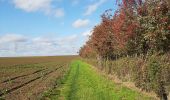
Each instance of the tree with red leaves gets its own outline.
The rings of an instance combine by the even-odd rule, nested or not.
[[[100,56],[105,59],[111,59],[113,57],[114,53],[113,54],[114,48],[113,31],[112,26],[111,28],[112,23],[111,19],[110,19],[112,15],[109,14],[110,10],[107,10],[102,16],[102,20],[101,24],[96,26],[93,30],[93,35],[91,37],[92,42],[92,46],[96,51],[99,55]]]
[[[80,56],[84,58],[95,58],[96,57],[96,53],[95,52],[91,46],[90,40],[89,42],[88,40],[84,46],[80,48],[79,53]]]
[[[102,20],[100,24],[93,28],[93,34],[91,35],[89,40],[86,44],[80,51],[80,55],[83,57],[91,57],[90,54],[95,54],[96,58],[100,61],[105,61],[106,59],[113,60],[118,57],[127,56],[125,55],[132,56],[138,54],[136,55],[141,55],[145,57],[146,59],[147,55],[151,55],[155,53],[159,53],[160,54],[170,52],[170,5],[169,7],[170,1],[168,0],[119,0],[117,1],[121,1],[118,9],[115,14],[112,14],[112,10],[107,10],[102,16]],[[154,83],[152,90],[156,92],[160,99],[166,100],[167,96],[166,92],[165,91],[164,81],[160,81],[163,83],[161,85],[159,81]],[[154,80],[159,80],[160,78],[156,79]],[[149,84],[147,82],[143,84]]]

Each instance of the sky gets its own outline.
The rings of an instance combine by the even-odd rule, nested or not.
[[[116,0],[0,0],[0,57],[26,56],[43,56],[66,55],[76,55],[80,48],[88,39],[92,32],[93,27],[100,23],[101,19],[101,15],[103,14],[105,10],[109,9],[113,9],[114,12],[117,9]]]

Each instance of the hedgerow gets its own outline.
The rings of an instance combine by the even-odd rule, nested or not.
[[[119,9],[113,14],[111,9],[105,11],[105,12],[101,17],[101,23],[93,28],[92,34],[86,44],[80,49],[79,53],[83,58],[96,59],[98,63],[99,68],[108,72],[109,73],[116,73],[119,78],[124,80],[135,81],[136,86],[146,91],[153,91],[162,99],[167,99],[168,86],[170,78],[169,71],[170,67],[169,63],[170,43],[170,4],[169,0],[118,0]]]

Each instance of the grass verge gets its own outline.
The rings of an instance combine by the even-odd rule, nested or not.
[[[62,84],[59,88],[55,88],[47,94],[49,94],[46,99],[57,100],[154,100],[151,98],[143,95],[138,92],[132,90],[123,86],[118,84],[114,84],[111,80],[109,80],[105,77],[96,72],[95,70],[91,68],[91,66],[86,63],[77,60],[72,62],[70,67],[70,71],[61,79]]]

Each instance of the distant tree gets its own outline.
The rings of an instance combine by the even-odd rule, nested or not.
[[[80,48],[79,53],[80,56],[86,58],[95,58],[96,56],[96,54],[92,47],[91,48],[90,41],[88,41],[84,46]]]

